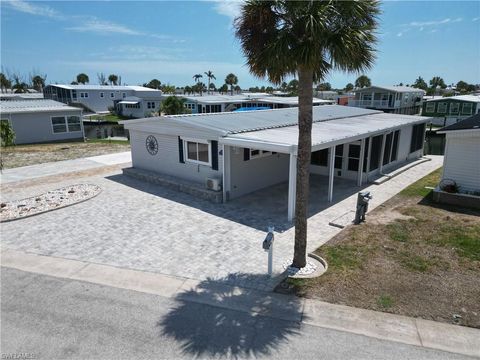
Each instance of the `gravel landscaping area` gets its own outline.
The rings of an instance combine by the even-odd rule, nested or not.
[[[1,202],[0,215],[0,222],[15,220],[43,213],[49,211],[62,208],[68,206],[87,200],[97,195],[101,192],[101,188],[99,186],[91,184],[77,184],[50,191],[40,195],[23,199],[6,202]]]
[[[94,141],[80,142],[57,143],[26,145],[18,145],[10,147],[1,147],[1,154],[3,165],[5,169],[25,166],[43,163],[88,157],[126,151],[130,150],[130,142],[124,141],[92,140]]]
[[[287,281],[298,295],[335,303],[479,328],[480,320],[480,211],[439,205],[430,201],[430,187],[438,183],[440,174],[438,170],[415,183],[368,214],[366,223],[347,227],[326,244],[314,252],[327,261],[329,268],[325,274],[315,279],[291,279]]]

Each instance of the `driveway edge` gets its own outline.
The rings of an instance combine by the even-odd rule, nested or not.
[[[256,301],[260,298],[268,298],[263,308],[259,308],[258,313],[262,315],[301,323],[309,325],[363,335],[369,337],[471,356],[480,357],[480,330],[466,327],[361,309],[309,299],[299,299],[302,309],[301,314],[288,314],[289,305],[293,299],[289,296],[243,288],[235,287],[229,290],[235,292],[245,292]],[[1,266],[44,275],[82,281],[172,298],[191,290],[197,291],[196,285],[201,281],[166,275],[80,261],[34,254],[15,250],[1,248]],[[236,311],[251,312],[253,308],[240,304],[231,304],[222,300],[222,305],[210,301],[208,305],[225,307]],[[190,301],[196,301],[194,296]]]

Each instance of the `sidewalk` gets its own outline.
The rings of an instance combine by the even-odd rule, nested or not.
[[[79,261],[24,253],[19,251],[1,249],[1,266],[29,272],[98,284],[171,298],[200,303],[242,312],[254,313],[272,318],[298,322],[302,324],[363,335],[369,337],[422,347],[436,349],[471,356],[480,357],[480,330],[476,329],[395,315],[322,302],[316,300],[306,299],[249,289],[219,285],[206,286],[205,282],[153,273],[125,269]],[[240,293],[247,301],[235,301]]]
[[[126,152],[116,153],[91,157],[68,160],[33,165],[3,170],[0,176],[0,183],[3,184],[34,179],[42,177],[92,169],[112,165],[127,163],[131,162],[131,151]]]

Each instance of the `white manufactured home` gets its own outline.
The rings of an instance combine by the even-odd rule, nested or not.
[[[356,96],[348,101],[348,106],[351,106],[364,108],[381,110],[390,113],[413,114],[418,114],[420,110],[422,99],[426,92],[421,89],[405,86],[372,86],[354,90]]]
[[[104,112],[108,112],[112,108],[120,109],[120,111],[125,110],[125,116],[145,117],[159,108],[162,97],[162,91],[139,86],[90,85],[71,85],[51,84],[44,87],[44,98],[62,102],[69,105],[77,105],[81,106],[86,110],[99,113]]]
[[[298,139],[298,108],[285,109],[158,117],[126,121],[122,124],[130,131],[131,141],[133,170],[137,169],[163,175],[218,190],[224,202],[258,190],[288,181],[288,219],[292,220],[294,212]],[[369,181],[379,173],[387,172],[405,162],[422,156],[425,132],[425,124],[430,119],[423,117],[384,113],[380,111],[334,105],[313,107],[312,152],[311,173],[328,176],[328,200],[332,201],[335,178],[351,179],[353,187]]]
[[[1,101],[0,105],[1,121],[8,121],[11,125],[15,133],[15,144],[22,144],[52,142],[71,140],[84,140],[84,130],[82,120],[82,110],[78,108],[68,106],[63,103],[51,100],[17,100],[15,101]]]
[[[442,128],[437,132],[446,134],[446,140],[443,172],[442,179],[450,179],[455,181],[461,190],[471,192],[476,192],[480,194],[480,114],[476,115],[449,126]]]

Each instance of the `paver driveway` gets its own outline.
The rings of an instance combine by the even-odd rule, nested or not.
[[[275,225],[277,231],[274,252],[274,271],[278,277],[283,271],[281,264],[292,257],[294,229],[286,221],[287,186],[283,184],[249,195],[226,204],[214,204],[193,198],[192,196],[126,177],[118,170],[109,174],[73,179],[59,177],[58,181],[27,187],[9,185],[2,193],[2,201],[29,196],[70,184],[85,182],[98,184],[103,190],[99,196],[83,203],[25,219],[2,224],[1,231],[3,247],[34,253],[80,260],[197,279],[231,277],[231,284],[260,289],[271,289],[279,279],[257,276],[266,273],[267,254],[260,248],[268,225]],[[315,176],[312,180],[312,199],[308,250],[312,251],[335,235],[340,229],[329,226],[328,222],[354,208],[358,187],[347,181],[335,181],[335,195],[338,202],[331,206],[325,203],[326,193],[325,178]],[[432,161],[422,163],[381,185],[369,185],[374,197],[371,209],[385,201],[409,184],[441,166],[442,157],[432,157]]]

